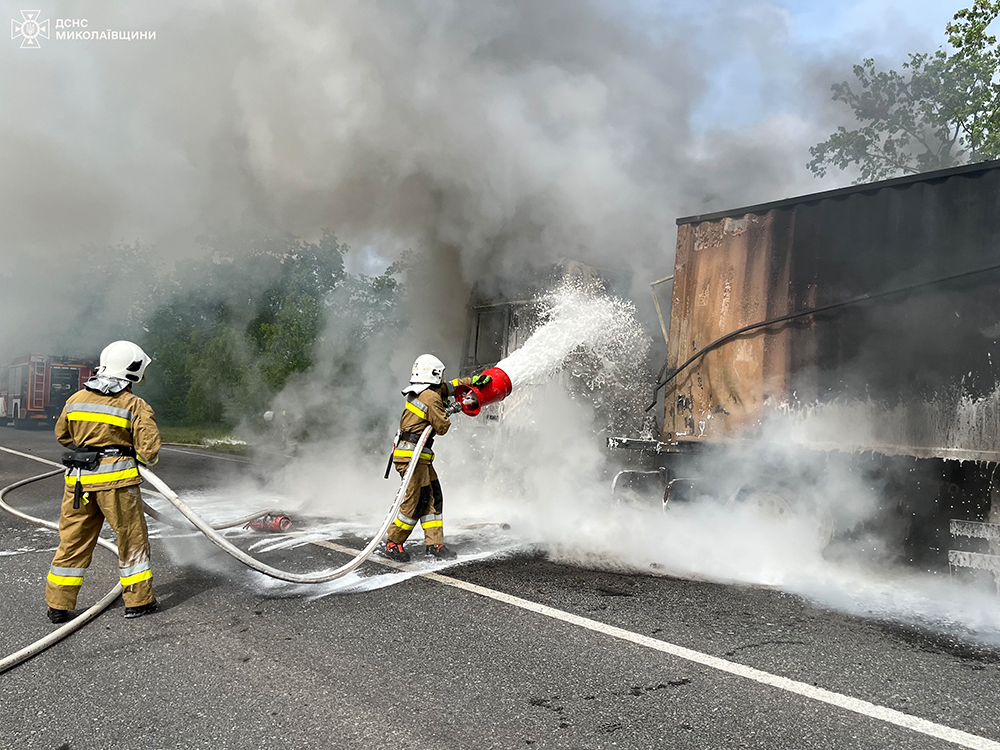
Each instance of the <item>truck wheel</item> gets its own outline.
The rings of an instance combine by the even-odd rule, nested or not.
[[[699,479],[692,477],[673,477],[667,483],[664,489],[662,501],[664,513],[668,510],[671,505],[675,505],[679,503],[685,503],[694,501],[697,496],[697,491],[699,483]]]
[[[725,507],[730,508],[741,506],[755,509],[763,517],[779,520],[793,518],[800,510],[796,504],[787,500],[776,489],[763,489],[750,486],[741,486],[728,500]],[[831,514],[823,510],[817,510],[815,514],[817,523],[817,539],[819,543],[819,549],[825,549],[830,543],[833,537],[835,529],[835,522]]]
[[[728,499],[725,508],[742,507],[752,508],[765,517],[777,519],[790,518],[793,514],[792,506],[780,495],[775,491],[759,489],[751,486],[742,486]]]

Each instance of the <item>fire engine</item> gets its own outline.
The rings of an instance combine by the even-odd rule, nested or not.
[[[86,358],[30,354],[16,359],[0,373],[0,417],[5,425],[17,428],[33,425],[52,426],[57,419],[68,397],[81,388],[83,383],[89,378],[98,365],[94,360]]]

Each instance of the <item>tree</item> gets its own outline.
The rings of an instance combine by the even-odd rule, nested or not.
[[[325,301],[345,280],[343,254],[348,249],[327,232],[314,244],[293,236],[239,233],[205,237],[205,259],[180,264],[164,287],[162,303],[146,318],[141,342],[153,358],[164,366],[150,378],[150,399],[157,407],[165,424],[234,424],[245,416],[263,411],[274,393],[282,388],[289,375],[309,368],[312,349],[321,328]]]
[[[950,52],[942,48],[933,53],[910,54],[902,72],[880,70],[870,57],[854,67],[857,90],[847,81],[832,85],[833,100],[847,103],[861,127],[851,130],[841,126],[826,140],[810,148],[812,159],[807,166],[817,176],[824,176],[831,165],[844,169],[856,164],[861,171],[860,183],[996,158],[1000,153],[1000,53],[996,36],[989,34],[987,29],[1000,13],[1000,0],[975,0],[972,7],[959,11],[945,27]]]
[[[148,398],[166,425],[234,425],[246,417],[258,418],[294,375],[313,371],[321,356],[323,373],[338,381],[353,383],[359,376],[356,363],[362,359],[368,338],[398,323],[401,290],[393,276],[405,270],[403,263],[394,264],[380,277],[347,274],[342,259],[348,248],[327,232],[314,244],[290,235],[229,234],[205,238],[205,259],[181,264],[162,287],[160,304],[145,318],[140,343],[158,364],[151,374]]]

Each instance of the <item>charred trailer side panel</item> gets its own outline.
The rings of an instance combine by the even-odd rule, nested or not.
[[[668,365],[674,368],[715,339],[746,325],[871,294],[926,284],[920,288],[747,333],[707,354],[678,375],[665,391],[664,439],[675,441],[730,439],[755,435],[763,418],[776,409],[808,408],[816,423],[843,428],[805,436],[823,447],[922,457],[985,461],[1000,460],[1000,345],[1000,268],[942,281],[1000,264],[1000,166],[991,164],[860,187],[718,215],[679,219]]]
[[[932,505],[913,512],[938,528],[913,534],[935,550],[947,549],[948,519],[987,520],[994,487],[989,479],[1000,456],[1000,271],[1000,173],[1000,163],[992,162],[679,220],[669,337],[668,374],[717,339],[744,326],[869,295],[874,299],[747,332],[706,353],[677,374],[664,390],[663,450],[688,452],[736,442],[751,444],[768,417],[780,411],[794,426],[796,441],[819,451],[882,456],[887,472],[902,461],[914,483],[901,482],[899,493]],[[930,479],[939,486],[928,495]]]

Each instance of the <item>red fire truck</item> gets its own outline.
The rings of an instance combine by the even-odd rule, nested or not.
[[[32,425],[52,426],[69,396],[78,391],[97,367],[96,361],[85,358],[30,354],[16,359],[0,373],[0,423],[17,428]]]

